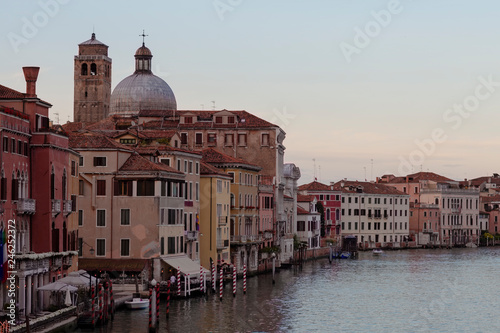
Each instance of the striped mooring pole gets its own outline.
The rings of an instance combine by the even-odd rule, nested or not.
[[[152,294],[153,293],[152,288],[149,288],[149,327],[150,331],[152,327],[152,303],[153,299]]]
[[[180,296],[181,294],[181,289],[180,272],[180,267],[178,267],[177,272],[177,296]]]
[[[246,265],[244,265],[243,268],[243,290],[244,294],[246,294],[247,284],[246,285],[247,276],[247,272]]]
[[[219,280],[220,278],[219,291],[220,301],[222,301],[223,293],[223,270],[221,266],[220,273]]]
[[[159,318],[160,300],[160,284],[161,283],[157,282],[156,287],[156,322],[159,323]]]
[[[168,320],[169,314],[170,297],[171,289],[171,283],[169,280],[167,283],[167,295],[166,312],[166,317]]]
[[[233,277],[233,297],[237,296],[236,295],[236,269],[235,265],[232,265]]]
[[[203,268],[204,267],[200,266],[200,292],[203,293],[204,293],[204,279]]]

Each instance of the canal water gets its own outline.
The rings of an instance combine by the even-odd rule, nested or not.
[[[165,302],[161,302],[160,332],[379,332],[500,332],[500,291],[500,248],[480,248],[472,249],[387,251],[377,258],[370,253],[361,253],[358,260],[348,260],[334,261],[330,264],[326,258],[305,263],[302,269],[281,270],[277,275],[273,286],[271,274],[248,278],[248,292],[243,296],[241,280],[238,284],[237,296],[233,298],[231,285],[226,285],[222,302],[216,294],[182,300],[176,300],[171,303],[169,320],[165,320]],[[116,313],[115,320],[106,327],[97,328],[95,332],[147,332],[148,322],[148,310],[132,311],[123,310]],[[85,329],[77,332],[92,332]]]

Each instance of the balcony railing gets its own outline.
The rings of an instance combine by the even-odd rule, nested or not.
[[[226,216],[219,216],[218,218],[218,222],[219,226],[223,226],[227,225],[227,223],[228,217]]]
[[[36,200],[34,199],[30,199],[22,198],[24,199],[19,199],[17,202],[17,213],[20,214],[34,214],[36,211]]]
[[[54,217],[61,213],[61,200],[59,199],[52,199],[52,214]]]
[[[236,243],[245,243],[258,242],[262,242],[262,235],[239,235],[235,236],[231,236],[231,242]]]
[[[218,239],[217,242],[217,249],[223,249],[229,247],[229,241],[228,239],[222,240],[223,239]]]
[[[72,200],[64,200],[63,203],[63,211],[65,216],[67,216],[71,214],[73,210],[72,207],[73,203]]]
[[[198,236],[198,231],[186,231],[185,236],[186,236],[186,240],[189,241],[193,241],[197,240]]]
[[[264,232],[264,239],[272,239],[273,237],[273,233],[271,232]]]
[[[433,232],[433,230],[431,229],[423,229],[423,233],[427,233],[432,234]]]

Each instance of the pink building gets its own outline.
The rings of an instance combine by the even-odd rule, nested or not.
[[[324,210],[325,225],[322,231],[322,236],[325,238],[334,238],[339,235],[341,230],[340,225],[341,199],[342,195],[340,191],[333,191],[333,185],[328,186],[317,181],[315,181],[308,184],[301,185],[298,189],[301,194],[315,196],[318,202],[322,203]]]
[[[0,190],[2,204],[1,211],[2,232],[6,232],[10,221],[14,221],[16,232],[16,283],[18,287],[16,297],[21,314],[29,314],[38,312],[48,306],[49,294],[36,292],[38,288],[63,277],[77,267],[76,259],[76,230],[72,227],[74,218],[72,213],[75,209],[73,179],[78,177],[77,164],[78,154],[68,148],[68,138],[64,133],[56,131],[49,126],[49,112],[50,104],[38,98],[36,94],[36,84],[39,67],[23,67],[27,87],[25,94],[0,85],[0,100],[1,138],[2,146],[0,157],[2,164]],[[7,300],[7,290],[4,285],[0,290],[0,300],[4,305]]]

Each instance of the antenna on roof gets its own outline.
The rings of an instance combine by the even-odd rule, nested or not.
[[[365,181],[367,181],[366,176],[366,166],[362,168],[364,168],[364,177]]]
[[[59,113],[55,112],[54,114],[56,121],[57,124],[59,124]]]
[[[320,182],[321,180],[321,167],[319,164],[318,169],[319,167],[319,173],[318,178]]]
[[[212,106],[212,110],[215,111],[216,110],[216,106],[215,101],[211,101],[213,105]]]

